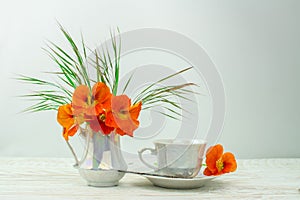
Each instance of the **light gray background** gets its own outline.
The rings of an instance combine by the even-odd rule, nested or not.
[[[300,139],[300,107],[299,80],[300,70],[300,0],[271,0],[183,1],[117,1],[113,0],[101,1],[97,0],[87,1],[68,0],[64,1],[53,0],[49,1],[12,1],[0,1],[0,84],[1,90],[0,107],[1,111],[0,150],[0,156],[45,156],[64,157],[71,156],[61,136],[61,128],[56,121],[56,113],[52,112],[27,115],[17,113],[25,107],[28,103],[16,98],[17,95],[28,92],[23,85],[17,83],[12,79],[17,73],[41,76],[40,72],[49,70],[52,64],[50,60],[41,49],[45,44],[46,38],[64,45],[63,38],[58,30],[56,20],[60,21],[78,40],[82,30],[90,46],[95,45],[108,38],[109,29],[118,26],[123,32],[145,27],[150,27],[169,29],[185,35],[193,40],[203,47],[216,65],[223,79],[226,92],[226,116],[224,128],[220,141],[226,149],[235,153],[238,158],[287,157],[300,157],[300,151],[299,143]]]

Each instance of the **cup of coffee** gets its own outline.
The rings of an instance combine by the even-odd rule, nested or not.
[[[147,166],[153,169],[160,174],[165,175],[170,175],[176,177],[181,177],[188,178],[195,177],[199,172],[201,168],[204,155],[205,149],[207,142],[203,140],[196,140],[174,139],[163,139],[154,141],[155,148],[143,148],[138,152],[140,160]],[[157,166],[151,165],[143,158],[143,153],[146,151],[150,151],[153,156],[154,154],[157,158]]]

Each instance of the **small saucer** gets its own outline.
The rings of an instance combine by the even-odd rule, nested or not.
[[[213,176],[198,176],[194,178],[188,179],[190,178],[170,178],[157,176],[143,175],[154,185],[160,187],[174,189],[190,189],[199,188],[203,186],[208,182],[209,182],[213,179],[217,177]]]

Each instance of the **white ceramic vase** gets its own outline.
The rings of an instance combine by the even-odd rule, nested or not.
[[[76,166],[78,169],[81,176],[86,180],[88,185],[91,186],[101,187],[114,186],[118,185],[120,179],[123,179],[124,173],[117,170],[127,171],[127,165],[123,157],[120,147],[120,136],[114,132],[113,132],[108,135],[104,135],[100,132],[94,132],[88,127],[81,135],[85,140],[85,149],[82,160],[78,161]]]

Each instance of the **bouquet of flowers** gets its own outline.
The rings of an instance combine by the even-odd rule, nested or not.
[[[133,98],[129,98],[125,93],[133,75],[128,79],[121,92],[119,92],[119,79],[121,51],[121,39],[116,34],[111,32],[111,46],[112,52],[109,52],[108,47],[104,48],[101,52],[87,48],[82,36],[81,45],[76,44],[69,33],[61,26],[59,27],[72,50],[71,54],[55,43],[49,42],[47,49],[44,49],[49,55],[57,67],[55,71],[47,72],[55,77],[54,81],[43,80],[35,77],[20,75],[18,79],[23,82],[31,84],[35,86],[39,86],[39,90],[27,95],[22,96],[36,101],[36,103],[26,109],[25,112],[35,112],[53,110],[57,111],[57,121],[63,128],[62,134],[73,154],[75,154],[68,140],[77,133],[86,134],[86,132],[92,132],[99,135],[109,135],[113,133],[120,136],[134,136],[134,132],[139,126],[139,122],[138,118],[141,111],[163,104],[166,112],[161,113],[171,118],[175,119],[181,115],[180,111],[181,105],[170,97],[186,98],[186,95],[193,92],[188,86],[193,86],[195,83],[185,83],[177,85],[161,86],[163,82],[180,74],[191,69],[192,67],[187,68],[170,75],[146,86]],[[80,162],[76,160],[77,164]]]

